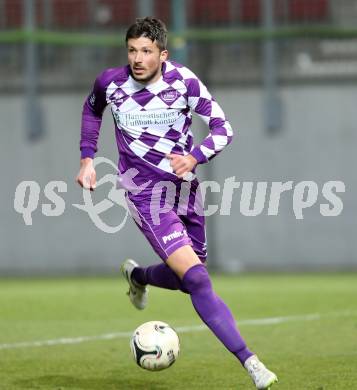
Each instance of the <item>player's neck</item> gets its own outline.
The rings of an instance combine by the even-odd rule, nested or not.
[[[148,85],[156,83],[162,76],[162,73],[161,68],[154,77],[148,81],[143,84]]]

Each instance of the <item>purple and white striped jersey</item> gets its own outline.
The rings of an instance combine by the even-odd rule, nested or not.
[[[219,105],[212,97],[205,86],[191,70],[177,63],[170,61],[165,61],[162,67],[162,77],[152,84],[144,85],[131,78],[129,65],[106,70],[96,78],[93,90],[86,100],[83,109],[80,147],[82,158],[89,157],[93,158],[97,148],[97,143],[103,112],[106,106],[110,105],[115,124],[115,131],[119,154],[119,171],[122,173],[133,167],[137,168],[143,177],[158,180],[168,178],[175,179],[169,160],[165,155],[171,153],[183,155],[191,153],[199,163],[205,163],[219,153],[232,139],[232,129]],[[200,145],[194,146],[191,128],[192,119],[191,110],[197,113],[209,127],[210,132]]]

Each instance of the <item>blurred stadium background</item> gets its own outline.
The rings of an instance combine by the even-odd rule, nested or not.
[[[283,194],[277,216],[268,216],[266,203],[263,212],[255,217],[243,215],[240,209],[241,187],[235,191],[230,216],[214,215],[208,218],[209,261],[212,268],[220,271],[263,270],[352,270],[357,268],[356,215],[357,177],[355,173],[357,140],[356,113],[357,89],[357,0],[164,0],[0,0],[0,141],[1,181],[0,204],[0,275],[14,275],[111,273],[125,257],[137,258],[143,263],[152,263],[157,257],[129,219],[124,228],[115,234],[104,233],[95,226],[86,213],[72,206],[83,203],[82,192],[74,182],[79,166],[79,133],[82,104],[97,74],[107,67],[114,67],[126,63],[126,51],[123,44],[124,32],[137,16],[155,15],[165,21],[169,29],[171,58],[188,65],[207,85],[224,109],[236,133],[233,144],[218,158],[200,169],[201,178],[219,181],[222,190],[225,179],[233,176],[241,182],[304,181],[315,181],[320,191],[316,203],[303,211],[304,219],[295,219],[292,190]],[[32,225],[26,225],[21,214],[14,210],[15,189],[24,180],[37,182],[41,190],[37,207],[32,214]],[[320,204],[328,203],[321,193],[324,183],[332,179],[345,182],[345,192],[339,194],[344,206],[341,215],[328,217],[320,215]],[[67,191],[59,194],[65,201],[65,211],[59,216],[44,216],[41,206],[51,203],[44,194],[46,184],[54,180],[67,182]],[[98,156],[106,156],[116,163],[117,155],[110,110],[105,113]],[[99,216],[107,225],[115,226],[123,220],[122,207],[112,207]],[[102,184],[94,194],[95,203],[108,197],[109,186]],[[197,120],[194,131],[200,138],[208,130]],[[220,195],[211,193],[207,203],[219,202]],[[107,165],[98,176],[112,171]]]

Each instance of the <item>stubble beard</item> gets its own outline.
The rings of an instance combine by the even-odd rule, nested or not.
[[[146,84],[153,80],[159,73],[161,69],[161,65],[160,67],[147,76],[143,78],[139,78],[135,77],[133,70],[131,70],[131,73],[134,80],[138,82]]]

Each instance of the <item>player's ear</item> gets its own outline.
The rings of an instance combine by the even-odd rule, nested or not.
[[[168,56],[168,50],[162,50],[160,54],[160,61],[163,62],[167,60]]]

